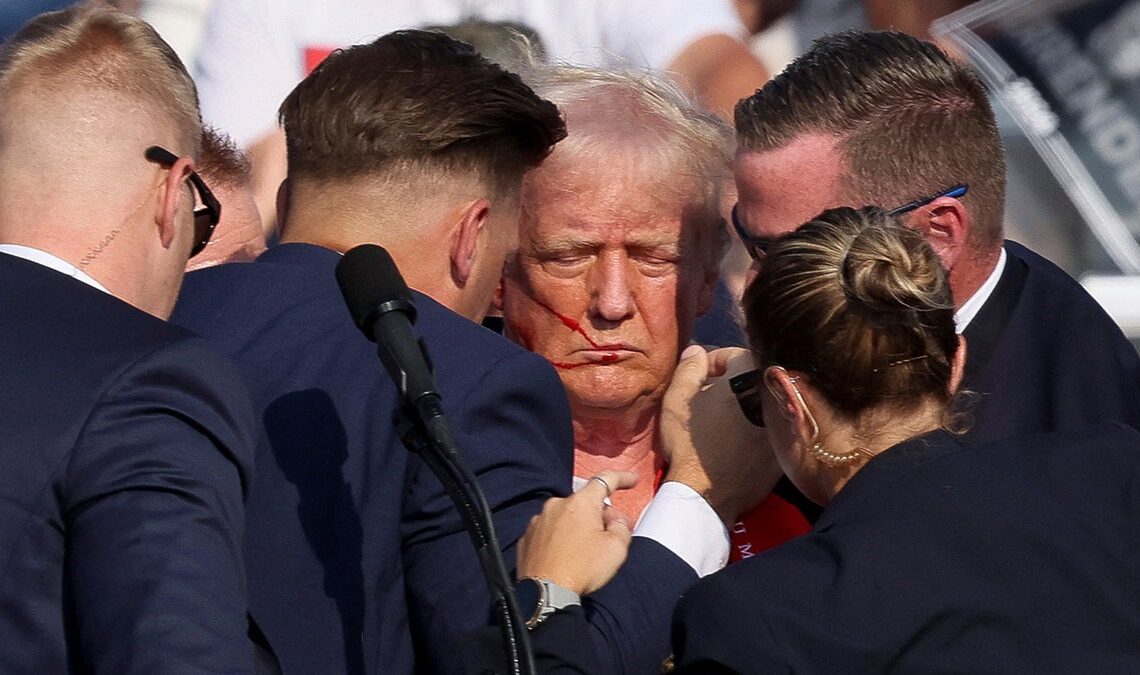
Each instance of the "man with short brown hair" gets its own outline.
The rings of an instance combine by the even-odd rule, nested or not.
[[[517,192],[524,172],[538,165],[565,132],[557,108],[533,94],[517,76],[485,61],[468,47],[444,35],[425,31],[396,31],[370,44],[340,50],[328,67],[319,67],[295,88],[281,106],[281,121],[286,132],[289,166],[282,242],[303,241],[342,251],[361,243],[381,243],[391,251],[409,285],[471,320],[479,320],[486,314],[505,259],[517,245]],[[424,255],[429,251],[448,255]]]
[[[1056,266],[1017,243],[1003,239],[1002,224],[1005,190],[1004,155],[991,108],[978,76],[934,46],[903,34],[853,32],[824,37],[786,70],[736,107],[736,124],[739,146],[734,164],[739,197],[734,213],[738,233],[760,265],[768,242],[831,206],[877,204],[901,214],[908,225],[924,233],[945,264],[955,299],[957,327],[969,346],[964,387],[980,394],[970,438],[978,441],[997,440],[1020,434],[1075,428],[1110,419],[1140,426],[1140,359],[1120,330],[1084,290]]]
[[[539,163],[565,132],[557,110],[517,79],[450,37],[423,31],[403,31],[333,54],[291,93],[280,109],[289,144],[289,172],[280,242],[250,263],[219,265],[189,274],[175,319],[209,337],[235,358],[253,394],[260,426],[246,540],[251,611],[274,646],[285,672],[452,672],[463,668],[461,634],[488,621],[491,605],[484,578],[460,515],[424,463],[405,449],[393,420],[398,393],[347,312],[333,273],[343,252],[365,242],[387,247],[416,295],[417,331],[427,342],[445,409],[468,467],[481,479],[508,561],[513,560],[513,544],[546,498],[570,488],[569,421],[559,380],[541,360],[478,326],[517,237],[516,191],[523,172]]]

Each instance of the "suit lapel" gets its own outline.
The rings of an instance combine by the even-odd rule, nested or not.
[[[992,355],[1005,328],[1008,324],[1023,290],[1029,269],[1024,261],[1010,252],[1007,247],[1007,262],[998,283],[993,292],[963,333],[967,341],[967,360],[964,380],[966,387],[984,370]]]

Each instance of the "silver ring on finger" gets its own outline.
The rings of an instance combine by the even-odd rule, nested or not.
[[[595,475],[589,480],[594,480],[599,482],[605,487],[606,491],[606,501],[608,504],[609,498],[613,494],[613,490],[609,483],[603,478],[599,476]]]

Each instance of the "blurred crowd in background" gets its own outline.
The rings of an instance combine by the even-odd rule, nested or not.
[[[263,3],[247,0],[87,0],[86,4],[111,7],[143,17],[172,45],[200,85],[204,121],[234,139],[252,160],[254,199],[269,240],[273,240],[277,187],[284,176],[284,139],[273,123],[277,105],[292,86],[334,48],[365,40],[395,28],[431,26],[450,30],[452,35],[474,44],[496,61],[517,58],[518,43],[508,36],[525,34],[534,53],[561,61],[579,61],[586,41],[603,45],[604,56],[585,56],[586,65],[647,67],[671,71],[710,108],[730,119],[733,105],[807,49],[816,37],[848,29],[890,28],[935,41],[958,56],[978,61],[978,53],[965,54],[946,28],[931,30],[935,21],[973,4],[965,0],[723,0],[713,3],[621,3],[605,10],[591,3],[502,2],[467,0],[420,5],[413,3],[380,3],[372,10],[344,0],[310,3]],[[1041,144],[1027,138],[1025,115],[1017,122],[1002,99],[995,107],[1008,151],[1010,169],[1006,219],[1007,235],[1038,250],[1084,283],[1140,349],[1140,311],[1133,299],[1140,296],[1140,231],[1135,214],[1112,203],[1119,215],[1110,214],[1099,184],[1111,179],[1094,169],[1069,182],[1057,177],[1059,164],[1069,164],[1068,157],[1043,157]],[[1116,60],[1140,63],[1133,3],[1074,0],[1049,5],[1104,6],[1115,33],[1124,34]],[[0,12],[0,40],[12,34],[24,21],[38,13],[75,4],[64,0],[7,0]],[[720,302],[740,298],[748,258],[736,243],[724,263]],[[684,41],[712,32],[732,35],[748,48],[749,59],[712,40]],[[1140,153],[1125,134],[1105,141],[1137,159]],[[589,35],[616,21],[629,22],[626,36]],[[697,332],[700,339],[715,343],[723,325]],[[1032,5],[1034,3],[989,1],[972,5]],[[1040,106],[1036,93],[1026,105],[1031,109]]]

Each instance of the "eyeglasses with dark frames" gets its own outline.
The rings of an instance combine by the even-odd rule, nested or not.
[[[888,211],[886,215],[893,216],[897,216],[920,208],[942,197],[960,198],[966,194],[968,190],[968,184],[960,184],[929,196],[912,201]]]
[[[743,227],[738,218],[737,207],[735,204],[730,214],[732,222],[736,234],[744,246],[751,259],[756,262],[762,262],[767,255],[768,249],[774,244],[775,238],[760,237],[749,234]]]
[[[762,381],[763,371],[755,369],[734,376],[729,379],[729,386],[735,397],[742,413],[749,422],[758,427],[764,427],[761,404],[761,393],[760,388]]]
[[[747,232],[741,224],[738,215],[737,207],[735,204],[730,215],[735,232],[753,261],[760,263],[767,257],[769,248],[775,243],[776,238],[758,237]],[[922,207],[942,197],[960,198],[968,192],[968,184],[960,184],[929,196],[912,201],[888,211],[886,215],[895,216],[904,214]]]
[[[197,192],[199,205],[193,210],[194,222],[194,242],[190,252],[191,259],[201,252],[207,245],[220,219],[221,207],[219,202],[199,175],[192,170],[188,177]],[[171,168],[178,160],[178,156],[161,146],[151,146],[144,152],[147,160],[157,163],[167,169]]]

